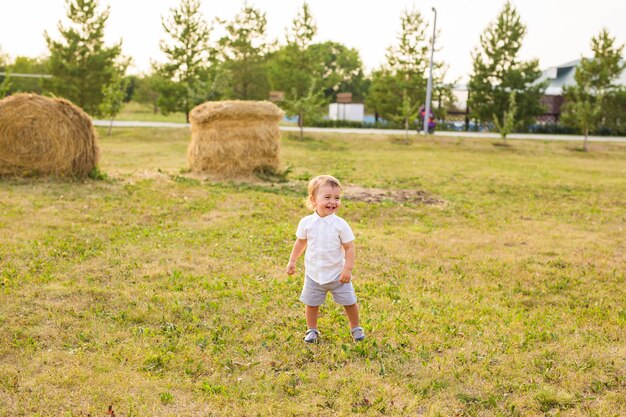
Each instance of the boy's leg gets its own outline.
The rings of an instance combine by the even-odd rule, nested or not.
[[[317,324],[319,313],[319,306],[314,306],[306,305],[306,309],[305,311],[307,327],[309,329],[317,329]]]
[[[349,320],[351,329],[352,329],[359,326],[359,315],[358,306],[355,302],[355,304],[349,305],[345,305],[344,308],[347,316]]]
[[[361,341],[365,339],[365,334],[363,328],[359,326],[359,315],[358,306],[355,302],[355,304],[349,305],[344,306],[347,315],[350,323],[350,333],[355,341]]]

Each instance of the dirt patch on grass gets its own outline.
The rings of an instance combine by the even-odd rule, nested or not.
[[[404,189],[400,190],[389,190],[373,188],[368,188],[351,185],[344,190],[344,197],[349,200],[372,203],[377,203],[385,201],[391,201],[401,203],[407,202],[414,203],[418,203],[430,205],[444,205],[444,201],[423,190]]]
[[[250,187],[254,189],[276,192],[290,192],[301,193],[306,192],[307,182],[303,181],[293,180],[286,182],[270,182],[254,177],[232,179],[226,183],[211,175],[194,173],[185,173],[178,175],[174,175],[163,172],[149,171],[138,171],[127,177],[119,173],[111,173],[110,177],[120,180],[130,182],[147,179],[158,181],[182,181],[186,179],[199,183],[206,182],[216,184],[228,184],[240,187]],[[399,203],[408,203],[441,206],[446,205],[446,201],[424,190],[410,189],[384,189],[363,187],[358,185],[350,184],[343,191],[344,198],[351,201],[371,203],[379,203],[387,201]]]

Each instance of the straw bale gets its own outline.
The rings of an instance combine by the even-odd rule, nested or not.
[[[42,175],[77,177],[86,177],[95,166],[98,158],[98,150],[96,134],[90,117],[79,108],[66,100],[46,97],[33,94],[16,94],[0,100],[0,175],[15,175],[19,176]]]
[[[188,149],[188,158],[191,170],[197,173],[202,173],[224,178],[250,177],[258,169],[279,169],[279,152],[280,138],[279,123],[283,116],[283,111],[270,102],[238,101],[223,101],[221,102],[206,102],[194,108],[190,113],[192,139]]]

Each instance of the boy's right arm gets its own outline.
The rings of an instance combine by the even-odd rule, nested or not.
[[[302,253],[306,247],[307,243],[307,239],[297,239],[292,250],[289,261],[287,266],[286,271],[288,275],[293,275],[296,270],[296,264],[297,260]]]

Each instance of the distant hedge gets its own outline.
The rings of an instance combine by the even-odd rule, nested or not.
[[[559,124],[550,123],[539,125],[539,124],[530,126],[528,130],[529,133],[549,134],[558,134],[579,135],[583,133],[579,129],[568,127]],[[596,130],[590,132],[591,135],[604,136],[626,136],[626,125],[622,128],[613,129],[606,127],[601,127]]]

